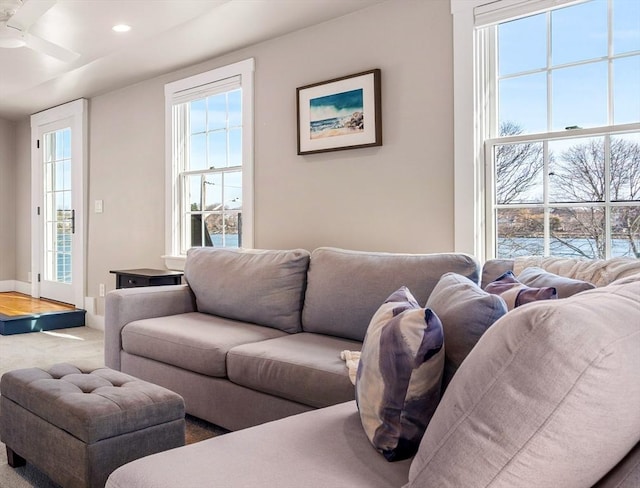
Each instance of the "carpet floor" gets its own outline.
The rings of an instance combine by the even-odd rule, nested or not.
[[[31,367],[45,367],[62,362],[85,364],[90,367],[104,367],[104,336],[102,331],[86,327],[78,327],[52,331],[0,336],[0,376],[9,370]],[[5,444],[0,443],[0,488],[60,488],[29,462],[23,467],[14,469],[7,464]],[[225,433],[225,430],[194,417],[187,415],[186,444],[197,442]]]

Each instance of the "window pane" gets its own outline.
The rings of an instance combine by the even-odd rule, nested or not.
[[[498,85],[499,95],[499,123],[501,127],[505,124],[512,124],[518,127],[522,133],[530,133],[545,132],[547,128],[547,87],[546,76],[543,72],[535,74],[500,80]]]
[[[205,176],[204,190],[203,188],[204,193],[205,211],[217,211],[222,210],[223,206],[222,187],[222,174],[211,174]]]
[[[550,243],[550,254],[555,256],[576,257],[594,259],[605,259],[605,215],[603,207],[577,207],[573,208],[551,208],[550,223],[551,238]]]
[[[62,131],[63,143],[63,156],[66,160],[71,158],[71,128],[67,128]]]
[[[536,69],[544,68],[546,64],[546,14],[535,15],[500,24],[498,30],[499,72],[500,76]]]
[[[238,166],[242,165],[242,129],[233,129],[229,131],[229,166]]]
[[[202,133],[190,136],[190,150],[189,159],[186,169],[193,170],[208,169],[207,163],[206,140],[206,135]]]
[[[640,133],[636,133],[617,137],[612,137],[611,141],[610,164],[610,197],[612,201],[636,201],[640,200]]]
[[[189,113],[190,117],[190,133],[192,134],[201,133],[205,131],[206,125],[206,99],[201,99],[190,102],[190,109]]]
[[[226,94],[222,93],[208,98],[209,121],[208,128],[209,131],[214,130],[225,129],[227,124],[227,117]]]
[[[611,235],[612,239],[611,246],[611,257],[622,256],[640,258],[640,206],[634,206],[632,207],[613,207],[611,215]]]
[[[544,251],[544,214],[542,209],[518,208],[520,209],[498,209],[497,214],[497,258],[507,258],[519,256],[536,255],[542,255]]]
[[[60,130],[55,132],[55,159],[58,160],[64,159],[64,130]]]
[[[608,83],[607,62],[594,63],[555,70],[552,73],[552,130],[556,131],[563,130],[568,127],[590,127],[607,125],[608,118],[607,109],[607,87]]]
[[[551,39],[552,65],[555,66],[567,63],[607,56],[607,0],[593,0],[580,4],[551,11]]]
[[[228,109],[229,127],[240,127],[242,122],[242,109],[241,100],[242,94],[241,90],[236,90],[228,93]]]
[[[496,146],[496,177],[495,181],[496,187],[496,204],[543,202],[543,143],[523,143],[521,144],[508,144]]]
[[[592,138],[575,139],[560,141],[553,141],[549,143],[550,158],[549,167],[550,189],[550,202],[599,202],[605,200],[604,137]]]
[[[631,51],[640,50],[640,2],[633,0],[613,0],[613,42],[614,54],[618,54]]]
[[[209,142],[209,163],[211,168],[220,168],[227,167],[227,132],[223,130],[221,131],[211,132],[208,134]]]
[[[242,209],[242,174],[239,170],[234,172],[229,172],[224,174],[225,208],[230,209]]]
[[[202,210],[201,196],[202,186],[202,179],[201,175],[191,175],[185,177],[186,187],[185,189],[186,201],[188,205],[187,211],[198,211]]]
[[[640,121],[640,55],[613,60],[613,70],[614,124],[636,123]]]

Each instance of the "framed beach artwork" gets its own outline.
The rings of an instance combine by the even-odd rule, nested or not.
[[[380,69],[368,71],[297,88],[297,113],[298,155],[382,145],[381,97],[380,84]]]

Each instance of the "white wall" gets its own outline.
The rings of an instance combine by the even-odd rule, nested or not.
[[[452,22],[448,0],[392,0],[362,11],[253,46],[213,60],[90,99],[88,267],[88,296],[97,296],[99,282],[113,290],[115,281],[110,269],[138,267],[161,267],[164,250],[164,83],[251,57],[255,58],[255,245],[260,248],[314,248],[320,246],[336,246],[354,249],[409,252],[440,252],[453,250],[453,134]],[[303,156],[296,155],[296,87],[374,68],[382,69],[383,146]],[[20,257],[16,274],[23,280],[30,265]],[[29,248],[28,234],[20,230],[17,248]],[[92,213],[95,199],[104,200],[104,214]],[[28,188],[22,169],[19,173],[20,188]],[[28,151],[18,158],[28,165]],[[103,314],[103,300],[98,300],[98,313]]]
[[[16,130],[15,123],[0,119],[0,292],[6,288],[1,282],[14,280],[16,267],[15,262],[15,250],[16,246],[15,231],[15,198],[16,194],[15,189],[16,147],[15,136]]]

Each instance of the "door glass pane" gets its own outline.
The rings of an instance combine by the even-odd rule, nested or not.
[[[571,208],[551,208],[550,213],[550,254],[556,256],[573,257],[595,259],[605,259],[605,214],[604,207],[573,207]]]
[[[580,4],[555,10],[551,12],[552,65],[555,66],[567,63],[607,56],[607,0],[593,0]]]
[[[71,197],[72,193],[71,168],[71,128],[66,128],[57,131],[46,133],[43,138],[44,190],[44,231],[45,235],[44,246],[44,280],[72,284],[72,271],[71,258],[72,254],[73,214]]]
[[[605,174],[604,137],[596,137],[549,142],[550,160],[549,166],[550,202],[605,202]]]
[[[542,255],[544,251],[544,210],[536,208],[518,208],[514,209],[498,209],[497,214],[497,258],[504,258],[533,255]]]

